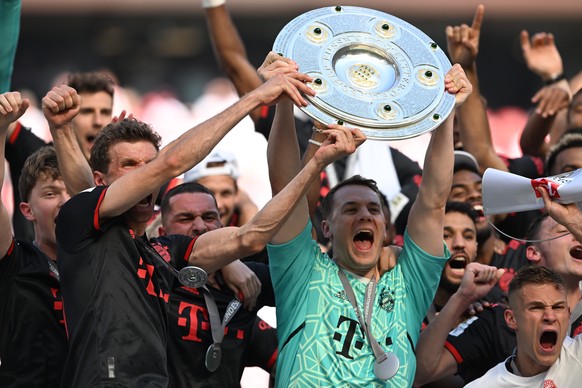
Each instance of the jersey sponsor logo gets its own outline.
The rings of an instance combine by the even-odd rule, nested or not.
[[[146,290],[150,295],[161,298],[167,303],[169,298],[169,293],[164,293],[163,290],[154,284],[153,279],[155,268],[152,264],[145,263],[142,257],[140,257],[139,264],[137,271],[138,276],[145,281],[145,286]]]
[[[197,342],[203,342],[201,335],[208,336],[211,328],[207,309],[201,306],[183,301],[180,301],[178,308],[178,316],[177,325],[186,328],[185,334],[182,336],[182,340]],[[244,340],[244,330],[229,330],[228,325],[224,330],[224,337],[235,338],[239,340]]]
[[[356,337],[355,338],[356,330],[360,330],[362,338],[365,338],[365,334],[361,326],[358,321],[342,315],[340,315],[336,328],[339,330],[333,334],[333,339],[341,344],[341,349],[335,353],[350,360],[355,359],[350,352],[352,347],[358,350],[362,349],[365,343]],[[386,337],[385,342],[387,346],[391,345],[392,341],[391,337]]]

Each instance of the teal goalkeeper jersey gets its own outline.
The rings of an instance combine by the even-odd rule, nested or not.
[[[399,358],[400,366],[397,375],[386,382],[375,378],[373,371],[375,357],[355,314],[354,310],[348,300],[338,275],[338,267],[318,246],[311,238],[311,223],[307,224],[303,232],[291,241],[284,244],[268,246],[271,274],[275,292],[279,351],[276,382],[278,387],[314,387],[381,386],[403,387],[412,386],[416,365],[414,348],[418,339],[422,321],[434,297],[442,269],[450,254],[445,244],[445,257],[437,257],[427,254],[415,244],[406,232],[404,238],[404,247],[398,259],[397,266],[382,276],[377,285],[371,327],[372,334],[385,351],[392,352]],[[348,278],[356,296],[359,307],[363,311],[365,285],[348,273]]]

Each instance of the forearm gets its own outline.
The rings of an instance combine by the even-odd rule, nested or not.
[[[311,180],[319,174],[323,166],[313,159],[293,179],[287,186],[267,203],[251,221],[239,228],[223,228],[201,235],[197,240],[189,260],[189,264],[200,266],[210,273],[240,257],[249,256],[262,250],[286,221],[298,203],[303,197]],[[307,221],[305,216],[303,227]],[[306,206],[303,202],[300,206]]]
[[[455,366],[451,365],[444,359],[447,351],[444,346],[449,332],[455,325],[459,318],[469,306],[470,302],[457,294],[454,294],[435,318],[422,332],[416,347],[417,367],[415,379],[415,385],[420,385],[428,383],[454,373]]]
[[[50,128],[54,143],[60,170],[68,192],[72,196],[94,185],[91,169],[79,146],[73,130],[70,125],[66,125],[61,128]]]
[[[549,145],[545,140],[555,120],[555,116],[550,116],[544,118],[534,110],[530,114],[523,130],[520,136],[520,146],[521,150],[524,155],[538,156],[543,158],[549,149]]]
[[[468,78],[473,86],[473,90],[472,94],[468,96],[466,101],[458,109],[458,116],[461,139],[464,150],[472,154],[477,159],[481,172],[490,167],[502,170],[507,170],[506,166],[495,151],[493,144],[485,105],[482,99],[479,86],[476,65],[474,65],[469,69],[465,69]]]
[[[162,176],[156,179],[156,183],[163,184],[169,180],[188,170],[197,164],[210,153],[222,138],[253,109],[260,105],[260,97],[253,92],[244,96],[237,102],[224,111],[200,124],[190,129],[169,144],[161,150],[158,157],[164,161],[162,168]]]
[[[269,176],[273,195],[275,195],[283,189],[293,178],[299,171],[301,167],[300,162],[300,155],[293,113],[293,106],[291,102],[287,100],[280,102],[277,106],[271,132],[269,138],[267,152],[267,157],[269,169]]]

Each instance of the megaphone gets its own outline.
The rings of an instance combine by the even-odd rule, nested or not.
[[[563,204],[582,202],[582,168],[573,171],[553,176],[531,179],[507,172],[491,168],[487,168],[482,178],[483,213],[489,215],[518,212],[540,209],[544,207],[543,199],[537,190],[538,186],[545,188],[551,199]]]

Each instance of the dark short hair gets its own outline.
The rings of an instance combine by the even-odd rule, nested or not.
[[[549,213],[545,212],[538,215],[530,224],[526,233],[526,240],[539,240],[540,238],[541,227],[544,221],[549,217]],[[535,244],[534,242],[528,241],[527,246]]]
[[[571,148],[582,147],[582,128],[570,128],[561,136],[555,144],[551,147],[546,156],[545,166],[545,170],[548,175],[554,174],[552,171],[554,167],[557,157],[560,153],[566,150]]]
[[[30,194],[39,179],[45,179],[49,178],[55,180],[62,179],[62,176],[59,167],[55,150],[53,146],[44,146],[29,156],[26,160],[20,176],[18,184],[21,200],[25,202],[29,201]]]
[[[189,193],[200,193],[207,194],[211,196],[216,207],[218,210],[218,205],[216,201],[215,197],[211,191],[204,186],[198,183],[194,182],[186,182],[175,187],[168,191],[163,197],[161,203],[161,209],[162,219],[170,210],[170,199],[175,196],[180,194]]]
[[[514,276],[509,284],[508,295],[511,301],[511,295],[512,295],[520,290],[525,286],[530,284],[541,285],[551,284],[558,290],[566,290],[566,283],[562,276],[552,269],[537,265],[527,265],[527,266],[520,268]]]
[[[89,162],[93,171],[99,171],[103,173],[107,173],[111,161],[109,151],[112,146],[120,142],[127,142],[134,143],[140,141],[146,141],[152,143],[158,152],[160,148],[161,138],[149,125],[135,119],[127,118],[119,121],[110,123],[99,132],[95,139],[94,144],[91,150],[91,154]]]
[[[69,74],[67,84],[76,90],[78,94],[85,93],[92,93],[105,92],[113,98],[115,83],[110,75],[105,72],[84,72],[82,73],[73,73]]]
[[[339,183],[330,190],[326,196],[323,201],[322,207],[323,219],[328,219],[333,211],[334,205],[333,201],[336,194],[339,189],[343,187],[351,185],[355,185],[364,186],[369,188],[376,193],[378,197],[381,205],[382,203],[382,195],[378,188],[376,183],[374,180],[365,178],[359,175],[355,175]]]
[[[473,209],[472,206],[465,202],[453,201],[447,201],[445,208],[445,214],[451,212],[463,214],[470,218],[475,225],[477,224],[478,216],[478,212]]]

